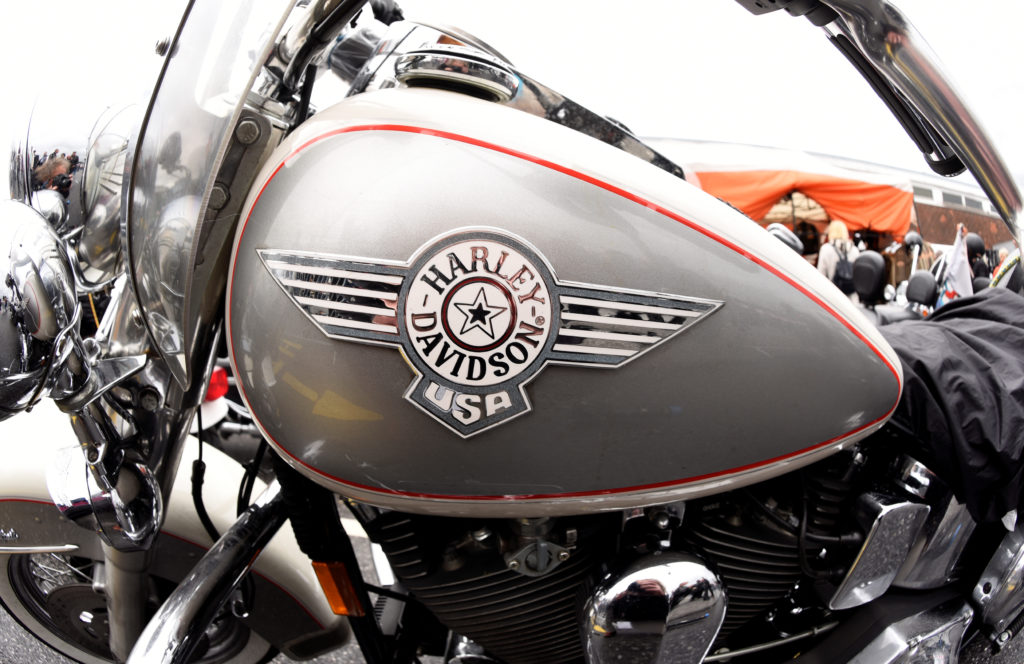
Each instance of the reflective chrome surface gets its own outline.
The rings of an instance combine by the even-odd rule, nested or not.
[[[906,560],[909,552],[923,526],[929,512],[927,505],[897,500],[880,494],[871,493],[861,496],[858,502],[858,518],[861,522],[870,524],[863,546],[829,603],[829,608],[836,610],[852,608],[866,603],[881,596],[889,587]]]
[[[955,580],[955,569],[971,535],[976,527],[965,506],[958,501],[948,487],[924,465],[908,458],[904,462],[898,482],[907,490],[924,499],[931,505],[931,510],[923,528],[913,545],[905,563],[892,583],[896,587],[921,590],[939,588]]]
[[[68,260],[60,241],[38,212],[24,204],[13,201],[2,201],[0,205],[0,420],[29,407],[51,387],[56,379],[55,368],[69,349],[67,334],[77,323],[77,303]]]
[[[180,385],[188,387],[190,379],[192,339],[187,339],[185,289],[196,255],[197,229],[217,185],[215,181],[247,93],[273,43],[273,39],[292,5],[288,1],[260,2],[253,0],[240,4],[197,3],[192,6],[187,22],[170,50],[158,90],[145,115],[135,152],[128,157],[133,178],[126,192],[127,224],[124,241],[134,290],[152,338]]]
[[[67,201],[57,190],[43,189],[31,193],[31,205],[43,217],[58,236],[63,237],[67,232],[67,224],[69,217]]]
[[[69,240],[73,249],[74,266],[80,290],[84,292],[97,290],[106,286],[123,271],[123,256],[120,233],[124,172],[131,139],[137,130],[140,110],[134,105],[114,111],[109,109],[98,119],[90,137],[84,167],[80,172],[82,217],[77,227],[69,228],[69,233],[75,233]]]
[[[297,90],[310,63],[320,52],[323,46],[339,33],[356,15],[367,0],[314,0],[307,4],[302,14],[295,20],[274,50],[272,58],[267,64],[268,69],[272,71],[280,84],[288,93]]]
[[[696,556],[681,552],[666,551],[641,557],[621,572],[610,574],[598,586],[586,606],[584,628],[586,656],[589,664],[610,664],[616,662],[655,662],[669,664],[695,664],[702,661],[717,635],[725,614],[727,599],[722,581]]]
[[[103,540],[119,551],[146,550],[156,536],[163,519],[163,500],[161,491],[152,473],[142,464],[125,463],[117,472],[116,484],[112,484],[99,464],[87,464],[81,448],[66,448],[55,456],[47,474],[47,485],[55,505],[65,517],[86,527],[94,526]]]
[[[981,620],[989,627],[994,634],[999,634],[1008,628],[1024,608],[1024,593],[1021,593],[1021,587],[1024,582],[1024,525],[1019,524],[1015,530],[1006,534],[978,581],[972,593],[972,603],[979,612]]]
[[[634,136],[627,128],[589,110],[519,71],[494,49],[472,36],[457,30],[399,21],[389,27],[375,54],[370,59],[351,86],[349,96],[369,90],[394,87],[403,83],[403,78],[395,74],[413,66],[435,67],[434,79],[442,76],[435,68],[446,66],[443,58],[433,55],[428,58],[417,54],[444,54],[453,42],[463,49],[478,53],[477,61],[490,63],[491,71],[485,75],[501,81],[490,91],[498,95],[496,102],[568,127],[627,152],[681,178],[685,176],[681,168]],[[460,72],[447,72],[450,76],[468,80],[470,63],[457,63],[452,59],[446,64],[452,69],[468,69]],[[497,94],[497,86],[507,86],[511,95]],[[426,77],[412,77],[420,85],[426,84]],[[473,68],[473,73],[481,73],[481,68]],[[508,74],[515,78],[514,88]]]
[[[516,74],[500,60],[471,47],[452,45],[439,45],[431,49],[415,50],[399,57],[395,64],[395,74],[397,80],[408,85],[415,85],[427,80],[438,82],[442,85],[471,90],[480,95],[501,102],[506,102],[517,94],[520,82]]]
[[[906,618],[891,625],[862,651],[850,660],[848,664],[956,664],[963,636],[973,617],[973,610],[962,600],[956,599],[917,615]]]
[[[1009,170],[968,106],[943,73],[937,57],[932,53],[924,40],[899,9],[887,0],[823,0],[842,17],[837,23],[826,27],[829,32],[840,31],[850,38],[878,71],[923,115],[927,117],[978,181],[1020,245],[1024,237],[1020,224],[1024,204],[1019,190]]]
[[[182,664],[188,661],[209,623],[254,562],[259,553],[286,519],[279,487],[275,481],[214,545],[173,592],[150,621],[127,660],[129,664]]]

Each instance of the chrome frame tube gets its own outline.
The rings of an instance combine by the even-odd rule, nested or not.
[[[831,33],[837,31],[849,38],[875,69],[925,117],[930,121],[977,180],[1010,230],[1019,246],[1024,240],[1024,232],[1020,225],[1024,203],[1013,177],[991,141],[970,111],[966,103],[944,74],[938,60],[921,36],[897,7],[887,0],[822,0],[842,17],[825,28]]]
[[[182,581],[149,622],[127,660],[127,664],[183,664],[188,661],[205,629],[246,575],[259,553],[286,520],[286,515],[279,485],[275,481],[215,544],[196,565],[186,578]]]
[[[295,92],[298,88],[307,66],[323,47],[330,43],[369,0],[319,0],[310,4],[304,16],[279,40],[274,59],[267,67],[271,69],[280,69],[280,81],[286,94]]]

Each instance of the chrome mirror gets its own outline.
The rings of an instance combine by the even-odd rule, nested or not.
[[[22,203],[8,200],[0,202],[0,421],[29,408],[52,388],[58,373],[55,369],[61,365],[71,348],[70,333],[77,327],[78,315],[77,300],[69,263],[63,244],[38,211]]]

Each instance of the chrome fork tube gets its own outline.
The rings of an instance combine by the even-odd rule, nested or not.
[[[275,480],[260,497],[228,530],[203,557],[164,603],[146,627],[127,660],[127,664],[183,664],[188,661],[206,628],[245,576],[261,550],[270,540],[287,518],[279,486]]]
[[[105,569],[105,589],[109,622],[109,644],[111,651],[119,661],[125,660],[145,627],[144,615],[149,594],[148,579],[149,552],[122,552],[104,544]]]

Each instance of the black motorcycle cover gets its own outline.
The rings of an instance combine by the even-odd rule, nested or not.
[[[951,301],[926,320],[899,323],[879,328],[901,359],[905,381],[903,395],[890,423],[914,439],[919,459],[945,480],[978,523],[999,521],[1010,510],[1017,509],[1024,518],[1024,507],[1021,503],[1024,468],[1024,298],[1006,289],[987,289],[976,295]]]

